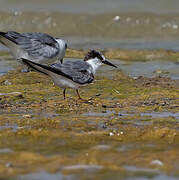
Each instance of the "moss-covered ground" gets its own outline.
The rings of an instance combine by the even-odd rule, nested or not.
[[[0,77],[0,176],[4,179],[10,179],[25,174],[42,171],[46,171],[49,173],[60,173],[66,176],[71,175],[75,178],[80,179],[113,179],[139,177],[146,177],[151,178],[161,174],[168,176],[175,176],[179,177],[179,121],[177,113],[179,112],[179,87],[178,81],[160,77],[150,78],[139,77],[134,79],[127,76],[118,70],[110,71],[112,75],[103,77],[98,74],[94,83],[80,89],[80,94],[86,101],[78,100],[74,90],[67,90],[67,99],[64,101],[62,90],[54,86],[51,80],[47,77],[36,72],[23,73],[17,70]]]

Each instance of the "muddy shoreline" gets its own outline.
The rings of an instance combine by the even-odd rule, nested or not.
[[[52,178],[69,176],[73,179],[83,178],[84,171],[86,176],[101,179],[108,177],[116,179],[119,177],[123,178],[140,177],[155,177],[162,176],[170,178],[179,177],[178,171],[179,163],[178,157],[179,139],[179,132],[178,113],[179,109],[178,98],[178,80],[173,80],[164,77],[146,78],[142,77],[136,78],[132,78],[124,74],[118,70],[114,70],[111,77],[102,77],[98,75],[94,83],[80,90],[82,96],[89,100],[85,102],[78,100],[75,94],[72,90],[67,90],[67,101],[63,100],[62,92],[59,88],[55,87],[49,79],[36,72],[24,73],[17,71],[12,71],[5,75],[1,76],[0,81],[0,155],[1,159],[0,166],[1,177],[5,179],[12,178],[16,178],[33,179],[33,173],[40,177],[44,174]]]

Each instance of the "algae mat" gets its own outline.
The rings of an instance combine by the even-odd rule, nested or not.
[[[0,175],[1,179],[88,179],[136,179],[140,178],[177,179],[179,176],[179,110],[179,84],[178,80],[173,80],[163,77],[147,78],[141,77],[133,79],[120,72],[119,70],[115,70],[110,77],[102,77],[98,75],[94,83],[81,89],[81,96],[87,100],[83,101],[78,100],[74,91],[69,89],[67,92],[67,101],[63,100],[62,90],[54,86],[50,80],[45,76],[35,72],[23,73],[16,71],[12,71],[0,78]]]

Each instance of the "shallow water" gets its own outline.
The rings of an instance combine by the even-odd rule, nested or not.
[[[84,13],[79,12],[78,14],[63,12],[36,12],[26,11],[4,12],[0,11],[0,25],[1,31],[15,30],[21,32],[28,32],[35,31],[48,33],[58,37],[64,38],[67,42],[70,48],[85,49],[94,48],[107,49],[112,48],[135,49],[167,49],[177,51],[179,50],[178,42],[179,30],[179,23],[178,25],[179,14],[165,14],[141,13],[137,12],[135,13],[127,12],[123,13],[120,11],[101,14],[91,15]],[[116,17],[120,19],[119,20],[115,20]]]
[[[159,76],[169,77],[172,79],[174,79],[179,80],[179,70],[178,72],[179,67],[179,63],[171,61],[153,60],[155,61],[142,62],[136,61],[138,62],[132,61],[134,62],[128,62],[120,60],[110,60],[110,61],[118,66],[120,70],[132,77],[140,77],[138,76],[151,77]],[[9,56],[7,60],[3,59],[4,60],[0,60],[0,75],[4,75],[5,74],[10,70],[16,69],[16,68],[21,66],[13,59]],[[110,77],[112,72],[111,68],[107,66],[103,66],[98,70],[97,75],[103,76]],[[71,58],[66,58],[66,60],[79,60],[81,59]]]
[[[146,0],[129,0],[125,1],[121,0],[112,0],[109,2],[106,0],[97,0],[99,1],[91,0],[90,2],[83,0],[76,0],[75,2],[72,0],[64,1],[66,0],[51,0],[53,1],[44,0],[42,5],[41,0],[33,0],[32,2],[21,0],[15,1],[7,0],[5,1],[1,0],[1,5],[2,5],[0,9],[2,11],[6,10],[7,11],[12,11],[16,10],[23,11],[58,11],[62,12],[81,13],[91,13],[89,14],[97,13],[112,12],[116,11],[123,12],[151,12],[160,14],[161,13],[173,13],[178,12],[178,8],[179,4],[177,0],[168,1],[166,0],[159,0],[156,2],[153,0],[150,1]],[[155,7],[154,8],[153,3],[155,3]]]
[[[127,116],[133,116],[137,115],[147,117],[145,116],[149,116],[153,118],[165,118],[172,117],[178,119],[179,119],[179,113],[165,112],[145,112],[137,114],[131,112],[129,113],[122,112],[118,113],[119,117],[122,117],[120,118]],[[106,116],[110,117],[110,115],[114,113],[115,114],[117,113],[113,111],[105,111],[103,112],[88,112],[83,114],[86,116],[90,116],[94,117],[96,116],[100,117],[101,116],[106,117]]]
[[[12,72],[7,75],[1,76],[0,87],[0,105],[2,108],[0,111],[0,171],[4,179],[21,179],[25,180],[32,179],[70,179],[74,180],[87,178],[92,179],[125,179],[145,179],[149,178],[158,179],[172,179],[179,178],[178,169],[179,165],[178,156],[178,130],[177,93],[174,87],[168,88],[155,87],[149,90],[145,85],[141,87],[140,83],[118,71],[113,71],[112,76],[102,77],[103,69],[97,76],[96,82],[81,91],[83,97],[92,97],[88,103],[75,99],[74,93],[68,90],[67,101],[63,100],[61,90],[53,86],[51,82],[39,74],[34,72],[25,73],[17,72]],[[115,77],[115,81],[111,80]],[[172,80],[167,79],[168,82]]]

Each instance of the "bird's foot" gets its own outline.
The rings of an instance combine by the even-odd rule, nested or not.
[[[90,100],[92,99],[87,99],[79,98],[78,100],[82,102],[83,103],[89,104],[93,104],[94,103]]]

